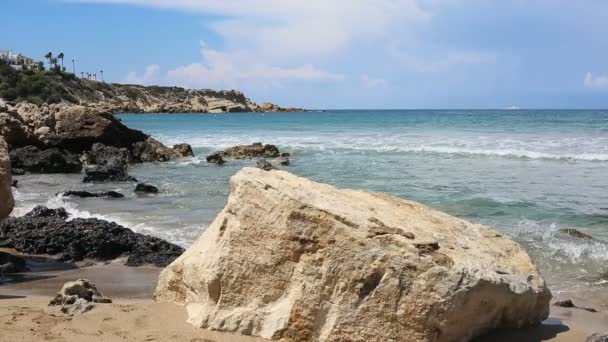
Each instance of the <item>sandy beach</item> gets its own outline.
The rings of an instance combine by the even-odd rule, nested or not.
[[[263,341],[264,339],[198,329],[186,322],[186,312],[184,308],[176,304],[154,302],[152,297],[161,269],[152,267],[132,268],[123,266],[120,261],[86,267],[57,263],[51,258],[37,257],[30,262],[34,271],[7,278],[0,278],[0,320],[2,327],[1,341],[13,342],[30,341],[189,341]],[[479,342],[502,341],[549,341],[572,342],[584,341],[588,335],[605,330],[608,325],[608,293],[603,289],[556,293],[552,302],[571,298],[579,307],[592,307],[600,312],[594,313],[579,309],[569,309],[552,306],[550,317],[541,326],[516,330],[498,330],[474,340]],[[58,307],[49,307],[48,303],[64,282],[86,277],[95,282],[102,293],[114,300],[113,304],[97,304],[95,309],[84,314],[71,317],[62,314]]]

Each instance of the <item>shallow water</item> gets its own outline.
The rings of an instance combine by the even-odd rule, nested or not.
[[[136,165],[129,172],[139,179],[159,186],[161,195],[135,195],[132,184],[82,184],[80,175],[30,175],[18,177],[20,187],[16,194],[18,207],[14,215],[20,215],[38,204],[67,207],[73,216],[94,216],[112,220],[138,231],[156,235],[188,247],[226,203],[229,177],[244,166],[255,165],[255,161],[232,161],[221,167],[207,164],[204,156],[211,151],[238,144],[257,142],[271,143],[292,154],[292,165],[285,168],[299,175],[338,186],[387,192],[421,202],[450,214],[495,227],[524,245],[538,264],[553,288],[566,288],[575,285],[603,285],[602,276],[608,269],[608,193],[608,111],[467,111],[437,110],[433,111],[332,111],[315,113],[243,114],[179,114],[121,115],[123,122],[131,127],[143,130],[167,144],[186,142],[194,146],[197,157],[159,164]],[[116,190],[124,193],[128,198],[115,200],[91,199],[64,199],[54,196],[58,191],[77,190]],[[558,232],[559,228],[575,228],[593,235],[597,240],[575,239]]]

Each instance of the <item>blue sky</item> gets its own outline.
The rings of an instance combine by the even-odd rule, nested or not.
[[[5,32],[0,39],[0,49],[8,48],[41,59],[46,52],[65,52],[67,68],[75,58],[77,72],[104,70],[105,79],[111,82],[174,85],[196,88],[240,89],[255,101],[271,101],[279,104],[315,108],[502,108],[512,106],[527,108],[608,108],[608,1],[598,0],[333,0],[4,0],[0,17]]]

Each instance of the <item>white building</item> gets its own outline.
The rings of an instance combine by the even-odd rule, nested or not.
[[[20,70],[24,69],[28,69],[33,70],[38,69],[39,63],[34,59],[21,54],[15,54],[10,50],[0,50],[0,59],[15,69]]]

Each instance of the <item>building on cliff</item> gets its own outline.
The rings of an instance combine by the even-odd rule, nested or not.
[[[0,60],[3,61],[15,69],[20,70],[27,69],[34,70],[39,68],[39,62],[34,59],[21,54],[15,54],[10,50],[0,50]]]

